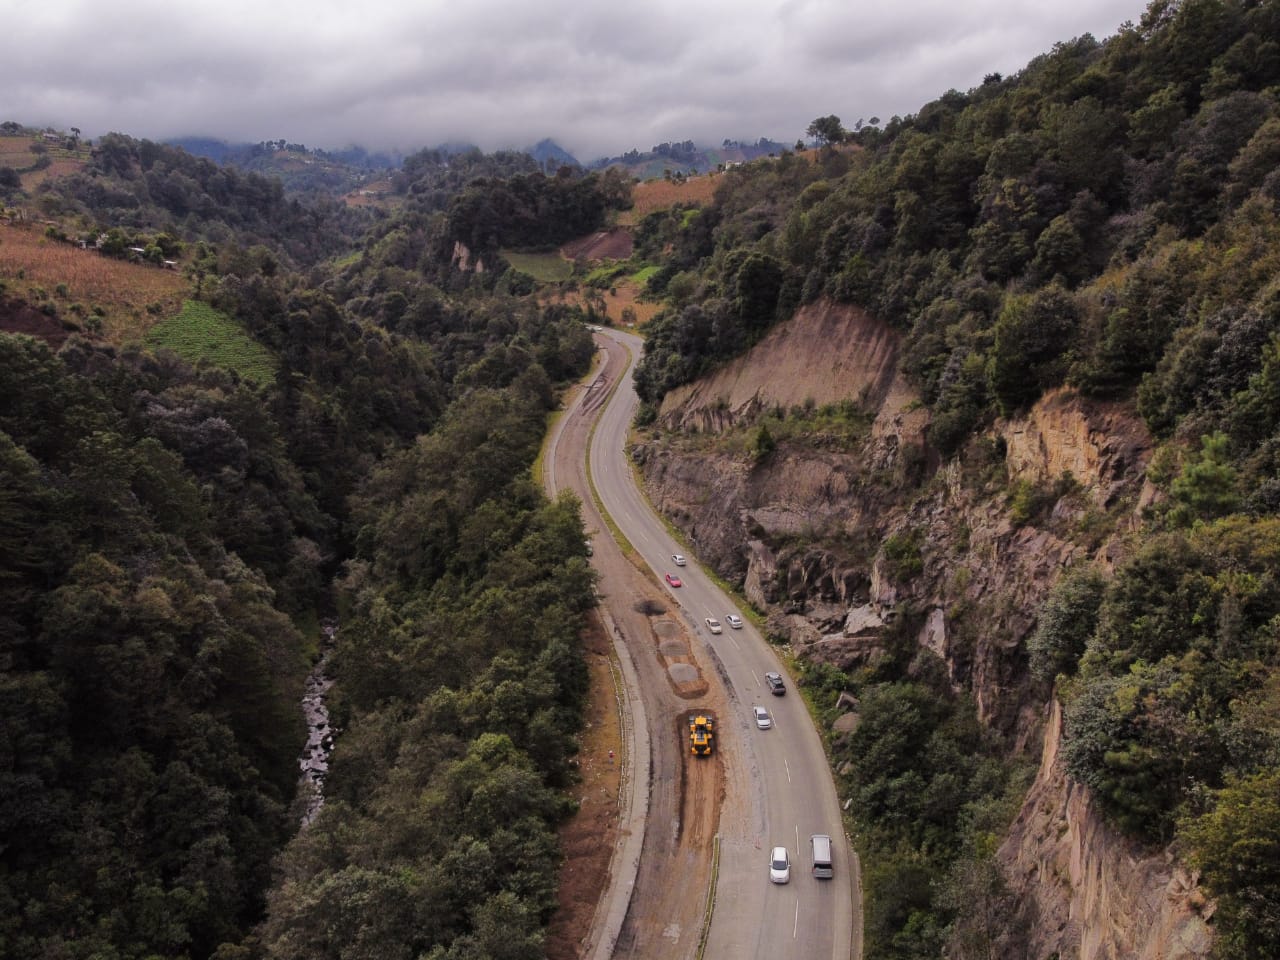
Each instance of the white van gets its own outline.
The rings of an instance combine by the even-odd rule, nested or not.
[[[831,836],[818,834],[811,836],[812,868],[813,877],[821,879],[829,879],[833,877],[832,853]]]

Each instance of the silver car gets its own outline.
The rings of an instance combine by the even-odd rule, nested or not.
[[[785,884],[789,882],[789,857],[787,849],[783,846],[773,847],[770,858],[770,880],[777,884]]]
[[[727,614],[725,620],[732,629],[742,629],[743,625],[743,621],[741,617],[735,614]]]
[[[757,705],[753,707],[753,714],[757,727],[762,730],[770,729],[772,726],[772,720],[770,715],[766,708]]]

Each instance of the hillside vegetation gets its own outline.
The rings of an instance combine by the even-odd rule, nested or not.
[[[848,136],[861,150],[822,149],[816,165],[788,155],[725,172],[713,203],[690,216],[655,212],[637,227],[637,255],[661,246],[671,252],[648,286],[666,296],[665,310],[653,321],[637,381],[649,421],[666,393],[744,352],[802,305],[824,300],[857,305],[901,333],[901,368],[930,412],[925,441],[892,476],[862,475],[882,518],[891,504],[903,524],[870,544],[830,541],[821,546],[905,585],[919,577],[929,559],[921,511],[909,520],[913,500],[927,501],[929,475],[947,461],[988,497],[996,492],[1001,449],[989,429],[1057,388],[1134,407],[1160,444],[1147,476],[1157,494],[1140,537],[1116,548],[1114,570],[1080,569],[1055,589],[1022,653],[1023,665],[1067,703],[1064,754],[1072,777],[1090,787],[1112,823],[1146,845],[1167,845],[1197,867],[1216,902],[1219,957],[1269,956],[1280,944],[1280,888],[1269,865],[1280,849],[1272,823],[1280,748],[1276,661],[1280,608],[1273,556],[1280,491],[1280,3],[1161,0],[1105,43],[1088,36],[1061,43],[1010,78],[992,74],[968,92],[949,91],[914,114]],[[824,703],[842,691],[858,696],[861,724],[835,759],[846,759],[869,871],[868,952],[876,956],[977,955],[1003,941],[965,926],[963,904],[1004,895],[990,858],[1003,821],[1016,811],[1018,780],[994,760],[1010,751],[971,724],[972,708],[911,658],[924,612],[907,608],[885,638],[889,658],[856,677],[815,669],[809,683]],[[1075,494],[1069,477],[1058,487],[1013,486],[1003,501],[1011,521],[1065,531],[1054,505],[1071,515]],[[762,411],[743,444],[751,464],[767,465],[780,436],[813,431],[814,410]],[[946,612],[959,636],[981,637],[983,612],[959,606]],[[1099,529],[1115,530],[1115,515],[1065,532],[1096,548]],[[826,451],[849,442],[821,429],[811,442]],[[698,442],[662,436],[656,446]]]
[[[44,340],[0,332],[0,454],[5,460],[0,550],[0,905],[0,955],[94,958],[540,956],[559,865],[554,828],[564,817],[587,678],[578,643],[583,611],[594,602],[576,502],[546,503],[528,475],[559,385],[584,372],[593,350],[579,311],[506,296],[498,274],[459,272],[450,259],[463,234],[487,252],[512,239],[540,248],[598,226],[605,207],[596,176],[457,183],[449,196],[390,218],[285,198],[278,183],[115,134],[98,142],[82,169],[6,195],[15,222],[0,231],[1,324],[45,317]],[[296,756],[305,739],[298,702],[323,618],[341,611],[330,707],[341,736],[327,785],[329,802],[310,829],[298,835]],[[561,212],[543,222],[492,213],[528,200]],[[375,227],[356,242],[354,225]]]

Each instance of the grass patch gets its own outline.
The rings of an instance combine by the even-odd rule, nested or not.
[[[178,316],[157,323],[147,334],[145,342],[152,347],[169,349],[192,364],[204,360],[216,366],[236,371],[242,378],[258,383],[268,383],[274,378],[275,360],[270,351],[249,336],[238,322],[205,303],[186,299]]]
[[[597,267],[590,271],[582,280],[583,285],[596,288],[610,288],[616,285],[619,279],[624,277],[628,269],[625,262],[621,263],[608,263]]]
[[[644,289],[650,278],[659,271],[660,267],[656,265],[651,265],[642,268],[630,275],[629,279],[639,288]]]
[[[759,448],[761,430],[765,431],[774,445],[786,441],[800,442],[827,449],[854,449],[869,436],[873,418],[854,401],[845,400],[816,407],[811,400],[787,410],[778,407],[750,423],[744,423],[721,435],[717,443],[718,450],[738,455],[760,456],[768,452]],[[727,399],[720,402],[727,409]]]
[[[520,253],[508,250],[501,250],[500,254],[517,270],[534,277],[537,281],[547,283],[558,282],[570,279],[573,271],[573,264],[556,253]]]

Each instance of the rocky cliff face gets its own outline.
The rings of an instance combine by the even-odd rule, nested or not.
[[[1044,596],[1066,566],[1085,560],[1110,564],[1118,534],[1138,523],[1151,442],[1138,418],[1123,405],[1094,403],[1065,390],[1046,396],[1025,417],[999,424],[963,459],[931,470],[922,456],[926,415],[896,371],[898,343],[892,331],[850,308],[824,304],[804,309],[750,352],[716,374],[667,396],[655,435],[636,449],[650,498],[690,537],[701,559],[741,585],[752,603],[767,614],[769,629],[802,655],[849,670],[884,655],[889,638],[907,631],[942,660],[953,688],[971,690],[981,718],[1021,748],[1056,757],[1058,719],[1045,723],[1049,690],[1033,682],[1026,668],[1025,641]],[[1202,956],[1205,936],[1158,893],[1174,884],[1194,913],[1194,882],[1162,858],[1140,858],[1102,823],[1079,785],[1044,771],[1001,855],[1011,879],[1038,915],[1044,956],[1059,948],[1061,956]],[[860,403],[872,427],[854,443],[817,436],[782,440],[774,451],[754,461],[728,441],[765,412],[850,400]],[[1061,810],[1057,820],[1043,820],[1045,809]]]
[[[1027,912],[1036,956],[1078,957],[1087,960],[1123,957],[1139,960],[1180,960],[1206,956],[1212,937],[1206,919],[1213,912],[1196,886],[1195,877],[1168,854],[1153,855],[1118,837],[1106,826],[1087,789],[1067,779],[1058,756],[1063,721],[1060,707],[1054,702],[1050,707],[1039,774],[998,854],[1009,882]]]

